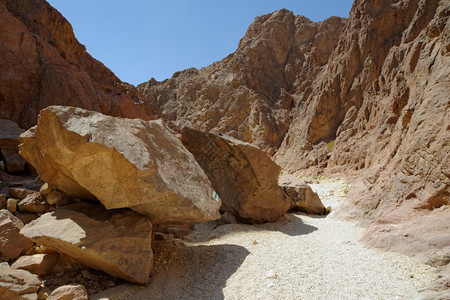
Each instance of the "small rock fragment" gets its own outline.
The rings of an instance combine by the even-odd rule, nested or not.
[[[9,198],[6,203],[6,208],[9,212],[13,213],[17,211],[17,205],[19,201],[18,199],[10,198]]]
[[[46,197],[47,203],[51,205],[54,205],[58,203],[63,199],[63,195],[60,191],[54,190],[53,189]]]
[[[56,289],[51,293],[47,299],[48,300],[88,300],[88,294],[86,288],[82,285],[64,285],[66,286],[61,286]]]

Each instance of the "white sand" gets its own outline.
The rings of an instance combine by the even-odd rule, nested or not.
[[[198,225],[195,231],[182,241],[174,240],[161,244],[155,250],[155,269],[150,282],[146,287],[127,285],[119,286],[95,296],[93,300],[105,297],[112,299],[415,299],[420,298],[421,292],[427,285],[436,279],[437,274],[433,268],[405,255],[364,248],[359,241],[364,230],[353,223],[335,220],[332,213],[325,217],[290,214],[283,220],[276,223],[257,225],[231,224],[217,227],[214,222]],[[325,205],[334,209],[345,200],[346,183],[342,180],[327,179],[311,186],[320,196]]]

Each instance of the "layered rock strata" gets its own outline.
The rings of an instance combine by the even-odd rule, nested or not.
[[[49,105],[69,105],[102,112],[108,114],[132,118],[154,119],[158,112],[151,104],[143,102],[140,94],[132,85],[122,82],[107,68],[100,62],[95,59],[86,51],[86,47],[78,42],[68,21],[56,10],[44,0],[0,0],[0,7],[0,118],[5,118],[16,122],[23,128],[28,128],[36,124],[38,112]]]

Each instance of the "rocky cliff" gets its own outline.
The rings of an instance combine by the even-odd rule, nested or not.
[[[340,215],[361,220],[366,225],[372,224],[367,231],[366,237],[368,244],[410,252],[449,247],[449,169],[450,129],[449,20],[450,2],[441,0],[396,0],[382,1],[355,0],[348,19],[330,18],[318,24],[284,10],[256,18],[241,41],[237,50],[221,61],[199,70],[191,69],[175,73],[173,77],[162,82],[151,80],[138,86],[148,100],[160,109],[165,117],[180,125],[186,125],[205,131],[225,133],[260,146],[270,153],[276,152],[274,158],[286,171],[300,171],[305,174],[344,174],[357,177],[348,196],[348,205]]]
[[[0,118],[10,119],[18,123],[21,127],[26,128],[36,124],[37,115],[41,109],[54,104],[75,106],[98,111],[116,116],[137,117],[149,120],[158,114],[158,110],[148,103],[144,104],[138,91],[133,86],[121,81],[107,68],[100,62],[91,57],[86,51],[85,47],[76,40],[71,26],[64,17],[44,0],[0,0]]]
[[[346,23],[345,19],[333,17],[319,23],[315,23],[302,16],[294,16],[291,11],[281,10],[271,14],[257,17],[240,42],[237,50],[221,61],[199,70],[193,68],[175,73],[171,79],[159,82],[153,79],[138,86],[145,98],[161,110],[165,118],[172,120],[180,126],[188,126],[198,130],[227,134],[247,142],[254,143],[270,153],[280,145],[291,123],[292,115],[290,110],[299,105],[300,100],[310,94],[310,87],[316,76],[324,67],[337,44],[340,33]]]

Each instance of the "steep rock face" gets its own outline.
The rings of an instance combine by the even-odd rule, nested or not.
[[[6,118],[15,121],[24,129],[36,124],[37,115],[41,109],[53,104],[76,106],[113,115],[134,118],[153,119],[158,112],[151,104],[144,104],[140,99],[141,95],[133,86],[122,82],[107,68],[100,62],[91,57],[86,51],[85,47],[76,40],[71,26],[64,17],[44,0],[0,0],[0,118]]]
[[[290,111],[309,91],[309,85],[326,63],[337,43],[339,35],[345,23],[344,19],[333,17],[319,23],[315,23],[302,16],[294,16],[291,11],[281,10],[271,14],[257,17],[240,42],[237,50],[221,61],[199,70],[193,68],[174,74],[172,78],[159,83],[153,79],[138,86],[146,99],[162,111],[164,117],[174,121],[181,127],[186,126],[206,132],[223,133],[258,146],[269,153],[279,146],[290,125],[291,118]]]
[[[359,175],[349,193],[347,205],[341,209],[340,215],[364,221],[369,226],[365,239],[371,245],[408,252],[419,252],[448,247],[450,223],[449,201],[450,105],[448,96],[450,92],[450,26],[449,19],[450,3],[446,1],[430,0],[412,1],[373,1],[357,0],[353,6],[350,17],[335,51],[331,56],[327,67],[313,87],[312,93],[305,103],[297,107],[292,125],[276,157],[276,161],[286,168],[293,170],[309,168],[311,173],[323,169],[327,174],[338,172]]]

